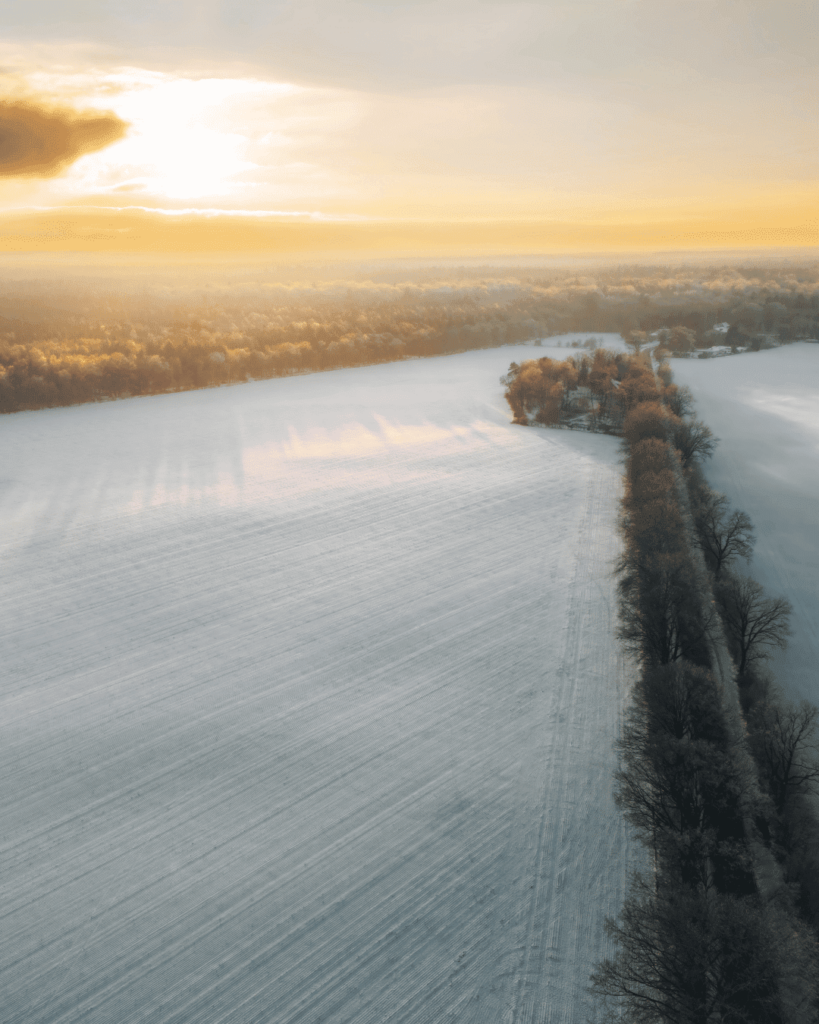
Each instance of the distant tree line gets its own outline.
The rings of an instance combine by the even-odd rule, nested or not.
[[[122,276],[89,280],[5,278],[0,284],[0,411],[8,412],[140,394],[151,394],[512,344],[572,332],[617,332],[639,344],[657,330],[680,350],[711,346],[714,323],[728,323],[727,343],[765,344],[819,337],[819,266],[778,267],[624,267],[542,273],[486,267],[468,270],[385,271],[343,280],[285,283],[261,274],[226,277],[223,282],[196,284],[171,275],[130,282]]]
[[[169,323],[118,321],[89,330],[82,320],[66,320],[44,337],[44,328],[0,322],[0,412],[80,403],[118,397],[194,389],[295,374],[429,356],[523,342],[542,335],[546,328],[511,303],[480,309],[470,299],[365,305],[355,301],[331,305],[317,298],[315,304],[263,314],[230,317],[222,311],[209,311],[209,315],[175,318]]]
[[[787,605],[761,596],[731,572],[734,561],[751,554],[751,522],[707,489],[700,466],[716,444],[707,427],[692,418],[690,393],[674,386],[668,367],[660,367],[654,398],[636,405],[625,415],[622,430],[627,457],[622,515],[625,549],[618,569],[622,640],[636,657],[641,670],[618,744],[620,759],[614,796],[651,858],[650,873],[634,877],[620,917],[607,923],[616,952],[596,966],[591,986],[608,1007],[611,1020],[684,1024],[816,1021],[819,1017],[819,947],[812,899],[817,878],[813,847],[803,841],[814,826],[807,810],[810,787],[819,776],[814,743],[815,708],[794,709],[774,699],[772,688],[745,677],[787,634]],[[724,619],[733,656],[746,670],[739,680],[749,727],[745,737],[727,712],[721,688],[712,672],[720,614]],[[760,891],[752,844],[765,842],[785,866],[785,884]],[[697,536],[710,572],[720,575],[716,605],[704,598],[710,584],[689,545],[686,518],[692,505]],[[794,829],[783,827],[777,799],[791,805]]]

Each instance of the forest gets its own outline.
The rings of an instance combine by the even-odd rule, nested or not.
[[[252,380],[514,344],[572,332],[617,332],[640,341],[653,334],[671,354],[690,354],[718,343],[755,349],[819,336],[819,264],[772,264],[678,266],[634,265],[535,270],[530,267],[454,266],[341,268],[308,274],[278,269],[177,274],[129,275],[122,270],[84,274],[5,267],[0,284],[0,411],[7,412],[222,385]]]

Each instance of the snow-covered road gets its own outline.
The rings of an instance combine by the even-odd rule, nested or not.
[[[712,360],[673,360],[673,372],[678,383],[689,384],[694,394],[698,414],[721,440],[715,455],[704,467],[711,486],[728,495],[734,506],[746,511],[755,523],[757,540],[751,571],[771,595],[785,594],[794,604],[793,635],[786,651],[776,652],[770,662],[773,672],[791,697],[809,699],[819,705],[819,344],[802,342],[775,349]]]
[[[593,1005],[585,989],[593,963],[608,949],[602,918],[619,911],[635,849],[611,800],[612,747],[627,694],[627,670],[616,648],[612,562],[617,552],[618,442],[606,437],[512,427],[497,379],[512,360],[551,353],[547,349],[506,349],[0,418],[0,641],[2,645],[0,901],[0,989],[4,1024],[273,1022],[585,1022]]]

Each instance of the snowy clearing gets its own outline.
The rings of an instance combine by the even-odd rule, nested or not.
[[[819,703],[819,452],[819,344],[802,342],[771,350],[745,354],[717,361],[673,360],[675,381],[691,386],[699,415],[720,439],[714,458],[704,466],[709,483],[750,515],[756,527],[757,542],[751,571],[772,595],[785,594],[794,604],[793,634],[786,652],[775,652],[770,667],[789,695]]]
[[[562,348],[573,348],[576,344],[581,351],[574,353],[561,352],[558,356],[549,352],[537,353],[525,358],[539,358],[543,355],[548,355],[552,358],[566,359],[571,355],[581,356],[585,350],[588,355],[590,349],[584,349],[584,343],[590,339],[597,342],[596,347],[608,349],[613,352],[629,351],[628,347],[620,334],[612,332],[572,332],[552,336],[542,339],[541,343],[543,347]],[[527,342],[526,347],[537,344],[535,342]]]
[[[513,359],[566,352],[521,346],[215,389],[7,416],[0,420],[2,702],[2,812],[0,980],[5,1024],[16,1022],[444,1022],[585,1022],[593,1006],[585,988],[594,962],[608,950],[602,919],[619,911],[636,850],[611,799],[614,742],[627,693],[627,668],[613,639],[616,608],[610,566],[620,547],[615,525],[621,471],[616,438],[513,427],[498,379]]]

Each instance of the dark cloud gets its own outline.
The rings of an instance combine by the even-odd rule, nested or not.
[[[111,112],[79,111],[68,108],[47,105],[33,100],[0,100],[0,177],[27,176],[52,177],[86,153],[94,152],[118,140],[124,135],[127,124]]]

